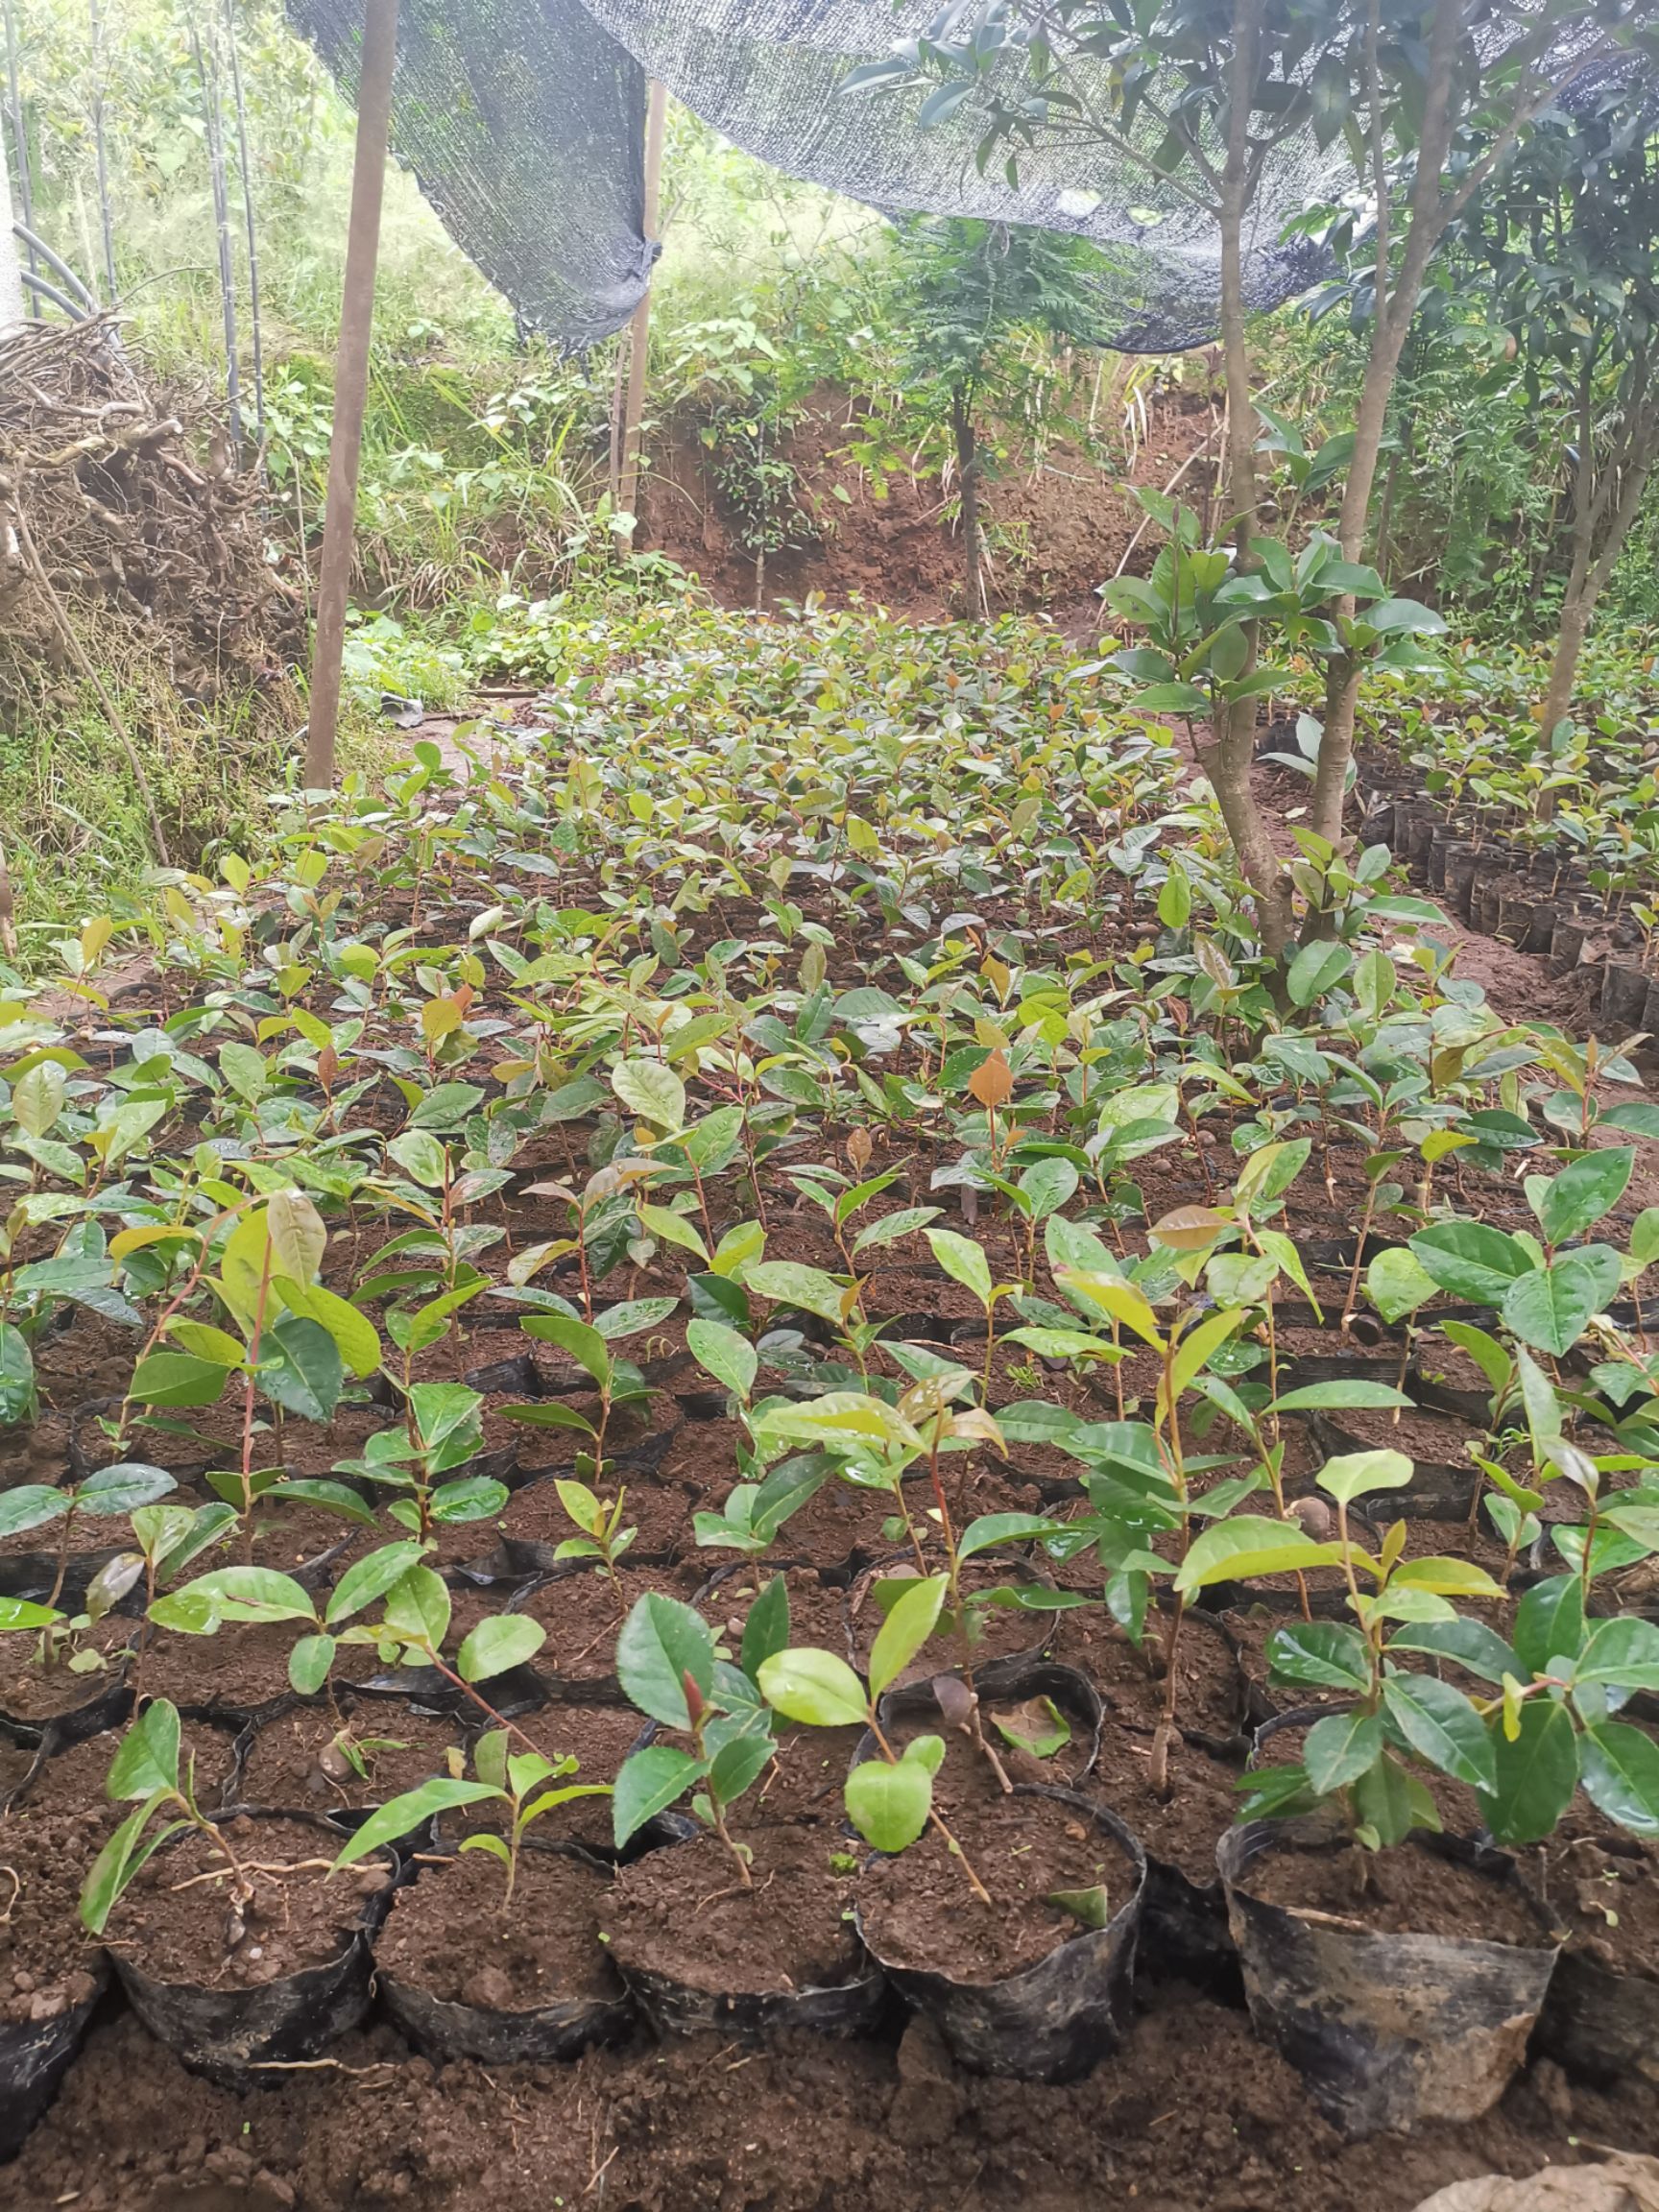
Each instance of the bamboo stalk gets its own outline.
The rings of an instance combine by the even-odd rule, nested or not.
[[[370,349],[396,52],[398,0],[365,0],[355,156],[335,384],[335,397],[311,679],[304,776],[306,789],[325,790],[333,785],[348,599],[352,567],[356,500],[370,367]]]
[[[636,309],[630,325],[628,349],[629,367],[618,498],[620,513],[636,516],[640,467],[640,435],[647,383],[651,295],[649,283]],[[642,217],[644,235],[650,239],[657,228],[664,143],[667,97],[666,85],[655,80],[651,84],[645,131]]]
[[[113,234],[113,217],[109,191],[104,112],[104,82],[105,64],[102,13],[99,0],[88,0],[92,93],[91,108],[106,287],[106,305],[115,305],[118,295]]]
[[[26,127],[18,76],[18,49],[13,0],[4,0],[3,15],[7,53],[11,133],[13,141],[17,167],[18,213],[26,231],[34,232],[33,183],[28,154]],[[32,274],[39,274],[34,245],[25,239],[28,266]]]
[[[243,433],[233,257],[223,138],[223,124],[216,56],[204,49],[194,12],[188,25],[191,48],[202,87],[216,233],[226,364],[226,388],[229,433],[233,449],[239,458]]]
[[[259,264],[245,93],[238,51],[235,0],[224,0],[225,26],[236,121],[250,297],[250,331],[256,427],[262,449],[266,431],[262,322]]]

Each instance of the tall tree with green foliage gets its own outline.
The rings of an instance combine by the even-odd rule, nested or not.
[[[1097,145],[1174,184],[1216,223],[1219,267],[1218,320],[1228,388],[1227,489],[1237,566],[1249,571],[1258,514],[1256,376],[1244,274],[1263,179],[1276,153],[1299,138],[1350,150],[1358,202],[1368,203],[1373,269],[1372,334],[1337,533],[1342,559],[1359,561],[1401,351],[1432,257],[1448,230],[1565,84],[1635,37],[1650,38],[1646,0],[963,0],[919,38],[859,74],[859,84],[888,92],[929,85],[920,120],[976,100],[985,123],[980,157],[1017,164],[1022,149],[1046,142]],[[1250,781],[1257,705],[1246,668],[1201,756],[1255,902],[1264,950],[1282,956],[1294,928],[1291,883],[1275,852]],[[1328,702],[1310,827],[1333,844],[1339,843],[1362,655],[1359,644],[1328,657]],[[1332,610],[1339,642],[1354,620],[1354,602],[1340,598]]]
[[[1066,234],[960,218],[918,218],[899,228],[900,309],[912,333],[906,381],[912,395],[949,425],[953,444],[961,509],[966,605],[970,615],[983,609],[982,550],[979,505],[981,470],[976,423],[978,403],[995,389],[1007,345],[1021,331],[1040,331],[1064,342],[1092,343],[1098,320],[1098,301],[1088,280],[1099,258],[1094,249]]]
[[[1596,608],[1628,535],[1659,452],[1659,103],[1651,84],[1616,85],[1546,119],[1471,231],[1494,279],[1496,312],[1516,340],[1528,396],[1536,403],[1566,407],[1576,431],[1568,454],[1567,572],[1554,652],[1538,719],[1547,749],[1568,733],[1575,675]],[[1543,811],[1551,809],[1548,781],[1540,787]]]

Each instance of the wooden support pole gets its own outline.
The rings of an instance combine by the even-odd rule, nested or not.
[[[355,513],[370,363],[370,348],[389,132],[398,0],[365,0],[355,156],[335,382],[335,397],[309,699],[304,781],[306,789],[326,790],[333,786],[348,600],[353,562]]]
[[[640,466],[640,432],[646,393],[650,315],[649,285],[634,313],[630,326],[628,380],[619,502],[621,513],[636,515]],[[665,84],[653,81],[649,93],[644,152],[643,227],[646,237],[654,236],[658,220],[665,129],[667,94]]]

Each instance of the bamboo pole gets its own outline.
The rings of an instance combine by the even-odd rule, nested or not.
[[[22,324],[25,318],[22,276],[12,212],[11,179],[5,140],[10,134],[10,131],[0,131],[0,334]]]
[[[631,517],[636,515],[640,466],[640,432],[647,386],[650,295],[649,285],[634,312],[629,334],[629,373],[623,436],[619,509]],[[658,221],[665,129],[667,93],[664,84],[653,82],[650,91],[645,132],[644,164],[643,228],[647,239],[654,234]]]
[[[105,303],[112,307],[117,303],[118,290],[114,252],[113,223],[108,179],[104,107],[105,62],[102,12],[99,0],[88,0],[92,90],[91,112],[107,299]]]
[[[333,785],[348,597],[352,568],[356,499],[370,368],[370,347],[389,132],[398,0],[365,0],[355,156],[335,383],[335,397],[311,678],[304,777],[306,789],[326,790]]]
[[[204,51],[194,12],[188,24],[191,47],[202,86],[214,214],[226,363],[226,388],[231,444],[239,456],[243,434],[234,267],[223,132],[223,118],[216,54]],[[208,39],[212,41],[213,28],[209,19]]]
[[[18,77],[18,47],[13,0],[3,0],[3,16],[6,40],[11,128],[17,167],[18,201],[16,213],[27,232],[34,232],[33,187],[29,159],[25,119]],[[30,273],[38,274],[38,265],[33,245],[28,245],[27,261]]]
[[[250,329],[256,428],[262,449],[265,442],[265,389],[259,262],[252,178],[252,165],[244,87],[238,50],[235,0],[224,0],[224,14],[237,130],[239,162],[250,290]]]

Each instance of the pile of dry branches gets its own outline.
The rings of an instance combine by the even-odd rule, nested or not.
[[[209,426],[195,446],[183,420],[149,390],[112,317],[72,325],[29,325],[0,340],[0,710],[27,718],[51,708],[56,691],[91,686],[148,800],[148,785],[99,664],[135,652],[159,669],[178,697],[209,706],[229,691],[276,683],[303,649],[304,609],[301,595],[267,561],[258,469],[240,463],[223,430]],[[158,858],[166,845],[151,806]]]
[[[267,563],[257,469],[239,466],[222,430],[208,431],[204,458],[193,460],[184,423],[148,390],[111,317],[78,325],[27,325],[0,342],[0,652],[49,651],[61,633],[51,596],[70,613],[96,605],[130,617],[172,659],[172,675],[184,694],[211,701],[225,683],[276,672],[299,646],[304,615],[298,594]]]

